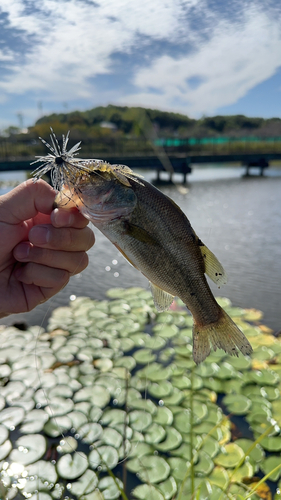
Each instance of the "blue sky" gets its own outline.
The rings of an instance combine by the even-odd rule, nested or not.
[[[249,116],[281,117],[281,0],[59,0],[0,0],[0,130],[10,125],[19,125],[19,114],[25,127],[31,125],[43,114],[88,109],[100,105],[114,104],[149,107],[178,112],[197,118],[203,115],[226,114],[245,114]]]

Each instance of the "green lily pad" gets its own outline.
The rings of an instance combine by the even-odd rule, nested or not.
[[[23,493],[29,498],[31,493],[35,493],[35,489],[36,490],[40,491],[40,499],[41,497],[41,491],[48,491],[56,482],[58,477],[55,466],[52,463],[42,460],[37,461],[37,462],[27,466],[26,469],[29,477],[36,477],[36,480],[26,482],[23,489]]]
[[[169,475],[170,471],[170,467],[165,459],[157,455],[153,456],[145,455],[143,457],[130,460],[127,463],[128,470],[135,472],[138,471],[138,477],[144,482],[152,483],[156,483],[164,481]]]
[[[99,481],[98,487],[102,492],[104,499],[108,500],[112,500],[119,499],[120,497],[120,491],[121,487],[123,490],[123,485],[121,481],[117,478],[113,478],[113,477],[108,476],[103,478]]]
[[[78,452],[80,453],[68,454],[64,455],[58,460],[57,465],[57,470],[60,477],[67,479],[75,479],[82,475],[86,471],[88,467],[88,461],[87,456],[82,452]]]
[[[107,470],[107,468],[112,469],[117,466],[118,460],[118,454],[115,448],[111,446],[99,446],[99,447],[91,451],[89,455],[89,463],[91,468],[94,469],[98,468],[100,466],[103,471]]]
[[[134,489],[132,493],[133,493],[134,497],[140,500],[147,500],[148,498],[151,500],[165,500],[165,498],[153,485],[143,484],[138,486]]]
[[[97,486],[98,482],[98,478],[95,472],[89,469],[87,469],[85,473],[76,481],[72,483],[69,484],[70,488],[68,488],[72,494],[78,497],[79,499],[82,495],[86,495],[94,491]]]
[[[182,442],[182,437],[181,435],[175,428],[171,427],[167,427],[166,430],[166,436],[164,440],[160,442],[154,442],[154,445],[156,449],[165,453],[166,452],[174,449],[179,447]]]
[[[79,390],[74,396],[74,402],[87,401],[91,402],[94,405],[103,408],[109,404],[111,397],[109,392],[107,388],[103,386],[97,385],[93,387],[85,387]]]
[[[161,425],[171,425],[173,422],[173,414],[170,409],[164,406],[161,406],[157,408],[157,412],[153,417],[153,421]]]
[[[39,434],[28,434],[30,435],[20,437],[15,444],[17,448],[12,450],[10,454],[10,460],[18,463],[24,465],[28,465],[35,462],[43,456],[46,451],[46,441],[44,437]]]
[[[50,417],[62,416],[67,414],[73,409],[74,405],[73,401],[69,398],[66,399],[61,397],[53,397],[49,405],[47,406],[46,406],[45,410]]]
[[[80,427],[85,423],[88,421],[87,416],[83,413],[79,411],[74,410],[68,414],[69,419],[70,418],[72,425],[72,426],[75,430]],[[101,412],[102,414],[102,409]]]
[[[175,480],[171,475],[170,477],[163,482],[158,484],[157,485],[157,489],[159,489],[162,494],[164,498],[164,500],[169,500],[175,497],[175,495],[177,492],[177,484]]]
[[[37,409],[39,410],[34,410],[30,411],[25,417],[20,429],[21,433],[29,434],[41,432],[45,424],[49,419],[49,417],[47,413],[43,410]]]
[[[242,482],[243,480],[243,478],[248,478],[252,477],[254,473],[254,469],[251,463],[250,462],[246,462],[236,470],[230,477],[232,482]]]
[[[184,398],[184,393],[178,389],[176,388],[174,388],[173,393],[169,396],[165,397],[165,405],[167,406],[174,405],[178,405]]]
[[[130,458],[136,457],[140,458],[145,455],[152,455],[153,453],[153,447],[150,445],[144,442],[137,441],[136,443],[133,443],[130,454]]]
[[[224,446],[224,452],[222,452],[214,458],[214,461],[216,465],[218,465],[222,466],[226,468],[232,468],[236,466],[244,456],[244,453],[242,449],[237,444],[233,443],[230,443]]]
[[[5,425],[0,425],[0,445],[2,445],[7,439],[9,435],[9,431],[8,431],[7,427],[3,426]]]
[[[205,453],[204,451],[200,450],[198,455],[199,459],[197,463],[194,467],[194,470],[197,475],[202,476],[207,476],[210,474],[214,467],[214,463],[209,454]]]
[[[152,417],[151,414],[144,411],[138,410],[137,410],[130,412],[129,417],[130,426],[134,429],[134,430],[143,432],[146,429],[150,426],[152,421]]]
[[[7,439],[7,440],[3,442],[0,446],[0,460],[2,460],[8,456],[12,449],[12,445],[11,441]]]
[[[146,411],[152,414],[153,415],[156,413],[157,409],[156,405],[150,400],[148,399],[131,399],[129,405],[132,409],[136,409]]]
[[[229,412],[234,414],[237,415],[242,415],[246,414],[249,410],[251,406],[251,400],[247,398],[247,397],[240,394],[230,394],[223,398],[223,404],[225,404]]]
[[[208,437],[204,438],[203,443],[200,449],[201,450],[208,454],[211,458],[213,458],[217,455],[220,450],[220,446],[217,440],[214,439],[210,436],[206,436]]]
[[[187,471],[190,467],[190,463],[187,461],[181,458],[177,457],[171,457],[173,458],[168,458],[167,460],[171,468],[171,472],[172,478],[173,476],[176,481],[181,481],[185,478]]]
[[[226,488],[229,483],[229,477],[227,472],[225,468],[221,466],[216,466],[212,471],[208,478],[211,484],[212,485],[216,485],[222,488],[222,489]]]
[[[60,440],[60,444],[57,447],[57,451],[61,454],[70,453],[74,452],[77,448],[78,447],[78,443],[76,439],[71,436],[67,436]]]
[[[268,370],[258,371],[260,370],[254,371],[256,370],[249,372],[250,380],[251,380],[258,384],[262,386],[266,385],[267,386],[273,386],[277,384],[279,380],[279,376],[273,371],[266,369]]]
[[[14,406],[12,407],[6,408],[1,411],[0,416],[0,423],[1,423],[11,430],[15,430],[13,429],[24,420],[25,412],[23,408]]]
[[[265,473],[263,474],[268,474],[276,468],[277,468],[277,470],[271,474],[270,473],[269,480],[276,482],[281,476],[281,467],[280,456],[270,456],[265,459],[260,465],[261,470]]]
[[[158,443],[163,440],[166,435],[166,431],[165,430],[161,425],[154,423],[152,423],[146,431],[145,436],[145,441],[149,444],[154,444]]]
[[[168,325],[164,325],[160,323],[153,327],[153,332],[159,336],[164,338],[165,339],[169,339],[174,337],[179,333],[179,329],[176,325],[172,324]],[[170,314],[168,319],[171,319],[171,323],[173,319],[173,318]],[[158,322],[159,317],[158,316],[157,320]],[[163,317],[160,319],[164,319]],[[164,323],[166,323],[165,320]]]
[[[112,447],[118,448],[120,447],[123,441],[123,437],[116,429],[110,428],[108,427],[103,430],[103,433],[102,440],[104,444],[114,446]]]
[[[107,410],[103,413],[102,420],[102,425],[109,425],[113,427],[116,425],[120,424],[124,424],[127,418],[127,415],[125,411],[120,409],[115,409],[109,408],[111,409]]]
[[[168,381],[163,381],[156,383],[156,382],[149,384],[148,389],[149,394],[155,398],[165,398],[165,397],[170,395],[173,391],[173,385]]]
[[[91,422],[90,423],[86,423],[81,426],[77,431],[79,435],[83,442],[90,444],[94,443],[96,441],[101,438],[103,434],[103,430],[102,426],[98,423],[95,423]]]
[[[67,431],[71,429],[72,425],[71,419],[67,416],[60,416],[58,417],[50,418],[48,422],[45,424],[44,428],[44,432],[49,436],[54,438],[59,436],[63,434]]]
[[[153,353],[151,349],[145,349],[147,348],[143,349],[140,349],[133,354],[133,356],[136,362],[140,364],[147,364],[152,362],[156,359],[156,355]]]

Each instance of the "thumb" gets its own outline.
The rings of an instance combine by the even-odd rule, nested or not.
[[[50,214],[53,209],[53,205],[56,194],[56,191],[51,186],[41,179],[34,183],[33,179],[29,179],[18,186],[8,193],[0,197],[0,221],[10,224],[18,224],[23,221],[30,219],[36,216],[38,212],[46,214]]]

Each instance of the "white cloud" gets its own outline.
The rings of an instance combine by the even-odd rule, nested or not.
[[[34,94],[34,119],[37,114],[36,103],[38,99],[47,102],[72,102],[82,100],[91,107],[92,103],[104,104],[109,101],[175,110],[194,116],[212,113],[218,107],[234,103],[256,85],[274,74],[281,61],[281,43],[279,19],[272,19],[264,12],[245,5],[245,13],[241,12],[241,24],[215,18],[214,12],[208,12],[206,0],[101,0],[99,4],[75,0],[12,0],[2,0],[0,9],[8,14],[8,27],[29,44],[29,48],[21,58],[9,48],[0,51],[0,59],[10,70],[0,81],[0,93],[2,102],[16,95],[29,96]],[[136,47],[137,41],[146,37],[156,41],[164,39],[174,44],[186,42],[187,47],[192,45],[193,51],[187,49],[185,54],[175,58],[167,54],[148,58],[147,65],[137,68],[132,82],[137,88],[136,92],[122,97],[114,91],[114,76],[111,72],[111,55],[117,51],[130,54]],[[188,9],[195,9],[209,18],[210,33],[205,38],[201,36],[200,28],[191,28],[187,20]],[[99,74],[107,74],[112,81],[112,90],[106,90],[92,83],[92,79]],[[197,88],[187,80],[195,77],[202,82]],[[160,93],[150,92],[153,87]],[[140,47],[140,51],[145,51],[145,47]]]
[[[201,44],[197,51],[176,60],[168,56],[162,56],[149,67],[140,69],[135,76],[134,82],[140,90],[140,92],[125,99],[127,103],[143,105],[152,105],[156,107],[169,107],[194,116],[204,113],[211,114],[219,107],[234,103],[256,85],[272,76],[281,64],[281,36],[278,18],[274,24],[264,13],[254,10],[248,12],[244,23],[239,26],[221,21],[217,26],[212,39]],[[187,81],[193,77],[199,77],[202,83],[195,89]],[[163,95],[153,95],[146,89],[150,87],[159,87],[162,91]]]

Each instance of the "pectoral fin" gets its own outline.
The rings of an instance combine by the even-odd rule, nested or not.
[[[168,309],[172,303],[174,299],[174,296],[166,292],[154,284],[150,282],[151,290],[155,306],[158,312],[162,312]]]
[[[143,228],[134,224],[130,223],[129,221],[125,221],[124,224],[124,230],[125,234],[130,236],[136,240],[140,241],[140,242],[149,244],[150,245],[158,245],[158,243],[153,236],[149,233]]]
[[[215,283],[219,286],[226,284],[227,280],[227,276],[222,266],[214,254],[198,239],[199,246],[204,260],[205,268],[205,272],[210,278]]]

